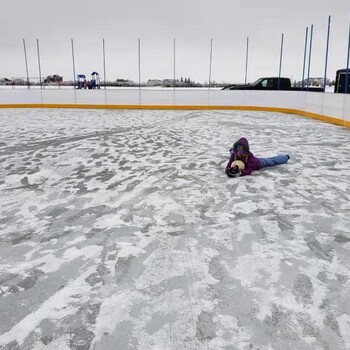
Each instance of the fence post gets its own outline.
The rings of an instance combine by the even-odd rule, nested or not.
[[[212,61],[212,51],[213,43],[213,39],[211,38],[210,52],[210,56],[209,71],[209,89],[210,91],[211,81],[211,77]]]
[[[313,29],[313,24],[311,25],[310,40],[309,55],[308,68],[307,85],[307,89],[308,91],[309,83],[310,69],[311,61],[312,45]]]
[[[174,73],[173,71],[174,86],[173,86],[175,91],[176,83],[176,48],[175,37],[173,40],[173,61],[174,67],[173,66]]]
[[[75,90],[76,82],[76,78],[75,63],[74,52],[74,48],[73,39],[71,39],[71,46],[72,54],[73,70],[73,76],[74,74],[73,83],[73,87]]]
[[[42,90],[42,82],[41,71],[40,56],[39,45],[39,41],[37,38],[37,49],[38,59],[39,75],[39,79],[40,87]]]
[[[326,49],[325,64],[324,81],[323,85],[324,89],[324,93],[326,91],[327,67],[328,62],[328,58],[329,40],[330,32],[331,16],[329,16],[328,21],[328,27],[327,38]]]
[[[278,86],[278,90],[280,90],[280,86],[281,70],[282,61],[283,47],[284,35],[282,32],[281,43],[280,58],[279,71]]]
[[[104,77],[104,89],[106,89],[106,67],[105,52],[105,40],[103,37],[103,61]]]
[[[306,27],[305,45],[304,50],[304,56],[303,65],[302,82],[302,90],[304,90],[304,85],[305,71],[306,57],[307,45],[308,31],[308,27]]]
[[[141,46],[140,37],[138,40],[138,74],[139,86],[139,90],[141,87]]]
[[[247,79],[248,63],[248,59],[249,43],[249,37],[247,37],[246,48],[246,60],[245,75],[245,86],[247,83]]]
[[[349,79],[349,62],[350,46],[350,22],[349,25],[349,35],[348,42],[347,59],[346,74],[345,89],[345,93],[349,92],[348,91]]]
[[[25,63],[26,68],[27,82],[27,86],[28,90],[30,88],[29,75],[28,69],[27,58],[26,47],[25,43],[25,39],[23,37],[23,45],[24,49]]]

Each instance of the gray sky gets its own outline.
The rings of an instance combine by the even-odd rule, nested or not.
[[[105,38],[107,81],[122,78],[138,81],[138,38],[141,38],[141,78],[143,82],[151,78],[162,79],[173,77],[173,39],[176,38],[176,77],[188,77],[198,82],[208,81],[209,73],[210,41],[213,37],[212,81],[244,82],[246,38],[249,37],[249,54],[248,81],[252,81],[261,76],[278,75],[281,36],[284,32],[284,43],[282,75],[300,81],[302,74],[305,34],[306,26],[314,26],[310,76],[323,76],[324,69],[328,16],[332,16],[329,56],[328,78],[335,79],[335,70],[346,67],[350,10],[350,0],[172,0],[98,0],[61,0],[57,1],[39,0],[3,0],[0,22],[1,33],[0,46],[1,77],[22,77],[26,75],[22,38],[26,40],[29,70],[29,76],[39,76],[37,58],[36,39],[39,38],[42,75],[58,74],[69,80],[73,78],[71,47],[70,38],[74,38],[76,72],[88,75],[95,70],[103,75],[102,38]]]

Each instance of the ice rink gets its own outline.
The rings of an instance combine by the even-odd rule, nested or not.
[[[236,111],[165,111],[2,109],[0,115],[0,349],[11,349],[186,350],[200,349],[231,350],[263,350],[350,349],[350,129],[296,116],[276,113]],[[250,176],[232,179],[227,177],[224,170],[232,143],[243,136],[248,138],[252,152],[259,157],[286,153],[291,156],[290,163],[255,172]]]

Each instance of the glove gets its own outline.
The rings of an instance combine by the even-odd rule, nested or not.
[[[228,176],[231,177],[237,177],[241,176],[241,173],[238,167],[239,166],[234,166],[234,167],[229,169],[227,173]]]

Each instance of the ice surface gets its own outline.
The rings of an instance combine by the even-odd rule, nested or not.
[[[350,349],[350,162],[350,130],[296,116],[274,113],[235,111],[174,111],[0,110],[0,316],[0,349],[7,349],[261,349]],[[227,178],[224,171],[232,143],[243,135],[249,139],[253,153],[260,157],[288,153],[291,157],[289,164],[255,172],[250,176],[235,179]]]

